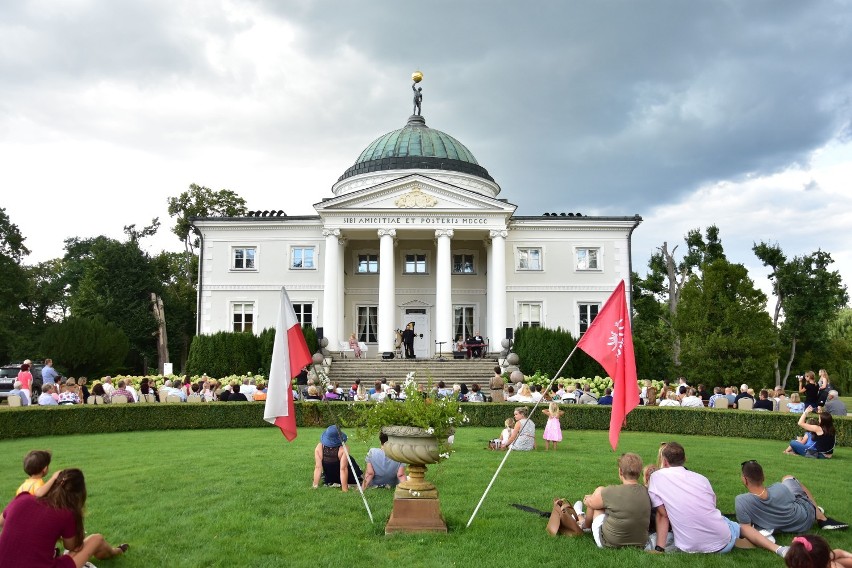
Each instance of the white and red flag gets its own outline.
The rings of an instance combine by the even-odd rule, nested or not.
[[[292,384],[292,379],[299,374],[304,367],[310,364],[312,359],[299,323],[285,288],[282,287],[279,313],[276,328],[264,415],[264,420],[279,427],[288,441],[294,440],[297,434]]]
[[[612,407],[609,434],[609,440],[613,450],[617,447],[621,428],[626,422],[626,415],[638,405],[639,397],[635,360],[630,319],[625,296],[625,284],[622,280],[593,321],[576,346],[599,362],[614,382]]]

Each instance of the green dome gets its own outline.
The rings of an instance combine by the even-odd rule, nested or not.
[[[412,115],[405,127],[388,133],[375,140],[361,153],[354,165],[347,169],[338,181],[361,174],[380,171],[418,169],[433,169],[466,173],[489,180],[494,181],[485,168],[479,165],[472,153],[456,139],[441,131],[427,127],[422,116]]]

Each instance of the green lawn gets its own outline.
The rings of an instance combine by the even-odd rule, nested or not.
[[[293,566],[442,566],[547,566],[565,563],[587,567],[634,566],[643,561],[662,566],[783,566],[782,560],[765,551],[735,551],[727,555],[651,555],[635,550],[597,550],[591,537],[551,539],[544,531],[545,520],[508,506],[516,502],[549,510],[553,495],[576,500],[599,484],[617,483],[616,454],[609,449],[605,432],[564,432],[565,440],[557,452],[512,453],[471,528],[464,527],[503,454],[485,450],[486,440],[499,432],[471,427],[457,432],[455,456],[428,474],[440,489],[442,509],[451,531],[446,535],[383,535],[392,504],[392,491],[370,489],[366,495],[376,521],[371,526],[357,490],[347,494],[331,489],[311,490],[312,451],[321,430],[302,428],[296,441],[289,445],[275,428],[238,430],[176,431],[54,437],[0,442],[0,493],[10,498],[24,477],[20,461],[28,449],[52,449],[53,468],[80,467],[87,475],[89,491],[86,528],[90,532],[103,532],[112,543],[129,542],[132,548],[126,557],[97,563],[100,567]],[[784,442],[677,436],[687,449],[687,466],[707,476],[715,488],[722,512],[732,512],[734,496],[744,490],[739,482],[739,462],[758,458],[772,481],[792,473],[812,489],[829,515],[848,522],[852,519],[848,450],[841,447],[835,460],[810,460],[782,455]],[[654,461],[659,443],[667,439],[663,434],[624,433],[619,450],[638,452],[647,461]],[[834,546],[852,550],[852,534],[848,531],[824,534]],[[353,455],[362,463],[368,446],[352,439]],[[779,535],[779,544],[789,544],[790,535]]]

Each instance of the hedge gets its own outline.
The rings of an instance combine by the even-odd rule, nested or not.
[[[247,428],[271,426],[263,420],[264,404],[254,402],[240,403],[161,404],[89,405],[72,406],[0,408],[0,439],[13,439],[51,435],[192,429]],[[677,435],[702,435],[779,440],[789,440],[802,433],[797,424],[798,416],[790,413],[660,407],[639,407],[629,414],[625,431],[638,431]],[[351,403],[306,403],[296,402],[297,425],[307,427],[322,427],[333,423],[336,418],[344,426],[351,425]],[[563,430],[608,430],[611,407],[591,405],[563,405],[564,415],[561,420]],[[501,429],[516,403],[463,403],[462,408],[469,418],[471,426]],[[852,417],[835,418],[838,446],[852,446]],[[547,417],[537,411],[533,419],[538,428],[543,429]]]

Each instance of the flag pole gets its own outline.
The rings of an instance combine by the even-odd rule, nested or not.
[[[502,468],[512,451],[512,445],[510,445],[503,459],[494,474],[472,514],[465,528],[470,528],[473,521]],[[548,384],[545,392],[550,389],[576,351],[578,346],[576,344],[570,353]],[[534,405],[528,417],[528,422],[525,422],[522,431],[526,426],[543,399],[542,396]],[[518,433],[520,437],[521,432]]]
[[[349,450],[348,446],[344,440],[336,415],[332,409],[329,400],[324,398],[327,405],[329,413],[331,414],[338,437],[344,447],[350,472],[351,471],[354,478],[371,523],[374,523],[373,515],[366,499],[363,488],[355,470]],[[317,364],[312,362],[315,374],[319,378],[319,373],[316,368]]]

